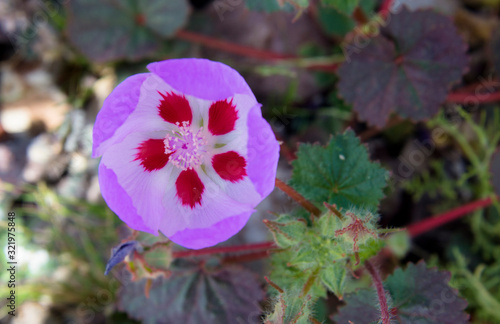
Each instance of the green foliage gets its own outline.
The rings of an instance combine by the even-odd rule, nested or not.
[[[287,250],[279,254],[272,264],[276,264],[286,258],[286,270],[282,266],[274,270],[271,277],[279,286],[288,291],[300,290],[304,296],[310,293],[314,298],[324,296],[324,290],[317,284],[321,284],[327,289],[341,298],[344,292],[348,267],[356,266],[376,254],[382,247],[384,243],[379,237],[376,224],[377,218],[367,210],[349,210],[344,212],[341,219],[331,211],[327,212],[309,226],[303,222],[283,215],[275,221],[266,221],[266,224],[273,233],[277,245]]]
[[[499,148],[492,156],[490,166],[491,181],[494,191],[498,197],[499,195],[500,197],[500,150]]]
[[[264,324],[307,324],[311,323],[310,319],[312,316],[312,303],[310,294],[303,298],[297,298],[299,291],[293,292],[283,291],[285,292],[279,294],[275,299],[272,313],[268,314],[264,320]]]
[[[340,81],[337,88],[347,102],[351,103],[361,119],[379,127],[384,126],[391,112],[396,112],[402,116],[417,120],[424,120],[436,114],[440,106],[445,100],[449,86],[460,79],[467,67],[468,61],[465,54],[466,46],[450,19],[431,10],[411,12],[405,8],[400,12],[392,15],[387,26],[381,28],[378,36],[355,41],[345,47],[346,61],[338,70]]]
[[[164,39],[171,36],[186,23],[190,8],[187,0],[171,0],[167,1],[155,0],[151,1],[103,0],[76,0],[69,2],[67,6],[68,14],[67,32],[70,39],[78,49],[90,59],[97,62],[104,62],[122,59],[137,60],[151,55],[156,52]]]
[[[334,8],[340,12],[346,15],[351,15],[360,2],[360,0],[323,0],[321,1],[325,6],[329,6]]]
[[[296,160],[292,162],[293,172],[290,185],[307,199],[315,203],[320,204],[327,202],[341,208],[348,208],[355,206],[375,210],[383,196],[383,189],[386,185],[386,181],[388,174],[379,164],[370,161],[366,147],[362,145],[351,129],[342,134],[333,136],[325,148],[318,145],[303,144],[299,146]]]
[[[245,0],[246,5],[248,9],[255,11],[261,11],[270,13],[271,12],[283,10],[289,11],[294,9],[293,8],[290,4],[291,3],[286,3],[282,6],[280,5],[278,0]]]
[[[414,177],[410,180],[403,183],[404,188],[412,194],[415,201],[420,200],[424,195],[428,195],[432,198],[436,198],[440,195],[443,199],[452,200],[457,200],[457,194],[456,189],[457,185],[457,181],[450,178],[445,169],[444,161],[440,160],[432,160],[430,163],[429,169],[425,169],[420,175]]]
[[[202,261],[198,262],[178,260],[172,264],[172,274],[168,278],[161,276],[155,279],[144,279],[124,285],[119,293],[119,307],[132,317],[146,323],[156,324],[167,323],[197,323],[214,323],[251,322],[260,316],[258,301],[264,299],[264,294],[255,275],[249,271],[236,265],[221,267],[217,265],[211,265]]]
[[[409,264],[405,270],[399,268],[385,280],[384,287],[390,297],[389,309],[394,316],[393,323],[425,323],[429,324],[454,323],[468,323],[468,316],[464,311],[468,303],[458,296],[456,291],[448,285],[450,278],[450,273],[427,268],[423,261],[416,264]],[[377,299],[375,289],[361,290],[353,294],[347,295],[345,300],[347,305],[340,310],[335,319],[339,324],[346,324],[350,322],[358,324],[366,324],[377,322],[380,315],[377,305]]]

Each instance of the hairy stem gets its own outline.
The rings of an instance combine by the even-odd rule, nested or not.
[[[365,266],[372,278],[376,289],[379,301],[381,314],[381,319],[383,324],[390,324],[390,314],[388,306],[385,292],[381,278],[378,272],[369,260],[365,261]]]
[[[298,203],[308,211],[314,215],[319,217],[321,213],[320,209],[318,208],[313,204],[296,191],[292,188],[282,181],[276,178],[276,187],[277,187]]]
[[[462,206],[434,216],[413,224],[407,227],[407,229],[411,237],[415,237],[419,235],[423,234],[435,228],[457,219],[473,211],[489,206],[493,203],[493,199],[489,196],[488,198],[477,200]]]
[[[270,242],[265,242],[252,244],[233,246],[214,247],[197,250],[177,251],[172,254],[174,258],[182,258],[194,256],[209,255],[213,254],[228,253],[243,252],[259,250],[265,250],[272,249],[276,247],[274,242],[268,241]]]

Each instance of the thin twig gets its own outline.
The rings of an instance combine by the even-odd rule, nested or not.
[[[435,228],[450,222],[459,218],[473,211],[489,206],[493,203],[493,199],[491,197],[479,200],[478,200],[448,211],[423,220],[416,223],[412,224],[407,227],[410,237],[415,237],[425,233]]]
[[[276,178],[276,187],[277,187],[298,203],[308,211],[314,215],[318,217],[320,216],[321,212],[322,211],[313,204],[292,188],[282,181]]]
[[[376,289],[379,301],[381,314],[381,319],[383,324],[390,324],[390,314],[387,302],[386,294],[383,285],[381,278],[378,272],[369,260],[365,261],[365,266],[372,278]]]
[[[228,253],[243,252],[259,250],[264,250],[271,249],[276,247],[274,242],[269,241],[265,242],[252,244],[233,246],[214,247],[197,250],[177,251],[172,254],[174,258],[184,258],[194,256],[208,255],[215,254]]]

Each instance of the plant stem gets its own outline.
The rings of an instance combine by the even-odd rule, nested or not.
[[[322,211],[313,204],[292,188],[282,181],[276,178],[276,187],[277,187],[298,203],[308,211],[314,215],[318,217],[320,216],[321,212]]]
[[[381,5],[379,10],[379,14],[383,17],[386,17],[390,12],[390,10],[393,4],[394,0],[384,0]]]
[[[488,198],[477,200],[462,206],[434,216],[413,224],[407,227],[407,229],[411,237],[415,237],[419,235],[423,234],[435,228],[457,219],[473,211],[489,206],[493,203],[493,199],[489,196]]]
[[[365,266],[372,278],[376,289],[379,301],[381,314],[381,319],[383,324],[390,324],[390,314],[388,306],[385,292],[381,278],[378,272],[369,260],[365,261]]]
[[[255,252],[251,253],[247,253],[239,255],[233,256],[228,256],[222,259],[221,263],[238,263],[255,261],[261,259],[267,258],[270,254],[271,250],[265,250],[263,251]]]
[[[295,56],[277,53],[269,51],[261,50],[246,46],[235,44],[231,42],[221,40],[208,36],[189,31],[184,30],[180,30],[177,34],[177,38],[191,42],[203,45],[207,47],[217,49],[226,52],[248,57],[269,61],[297,58]]]
[[[276,247],[274,242],[268,241],[270,242],[265,242],[252,244],[232,246],[215,247],[202,249],[198,250],[176,251],[172,254],[174,258],[184,258],[193,256],[210,255],[212,254],[227,253],[244,252],[258,250],[267,250],[272,249]]]
[[[454,92],[449,94],[447,98],[447,102],[451,103],[464,104],[470,104],[487,103],[496,102],[500,101],[500,91],[495,92],[487,94],[482,94],[478,95],[473,93],[459,91]]]

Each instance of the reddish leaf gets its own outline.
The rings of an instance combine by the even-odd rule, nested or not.
[[[231,266],[215,269],[210,269],[206,266],[186,262],[180,267],[178,262],[172,266],[173,274],[169,278],[161,277],[154,280],[149,291],[149,299],[145,295],[146,279],[123,286],[119,293],[119,308],[128,313],[130,317],[140,320],[144,323],[158,324],[167,323],[197,324],[226,323],[247,323],[256,322],[261,314],[258,304],[265,296],[255,275],[251,272],[239,266]]]
[[[346,101],[352,104],[362,120],[379,127],[383,127],[392,111],[402,116],[417,120],[424,120],[434,115],[445,100],[449,86],[460,79],[467,67],[468,60],[465,54],[466,45],[459,35],[451,19],[431,10],[412,12],[405,8],[400,12],[390,16],[388,25],[382,28],[379,36],[362,41],[358,40],[346,46],[346,62],[339,69],[339,93]]]
[[[398,269],[385,280],[384,286],[390,297],[390,305],[393,316],[392,323],[412,324],[410,323],[435,324],[451,323],[455,324],[468,323],[469,316],[463,310],[467,307],[467,302],[458,296],[456,291],[448,285],[450,273],[427,268],[423,261],[417,264],[409,264],[405,270]],[[346,324],[350,322],[358,324],[366,324],[378,321],[380,315],[375,290],[365,290],[346,296],[345,301],[347,305],[340,310],[335,319],[337,324]]]

